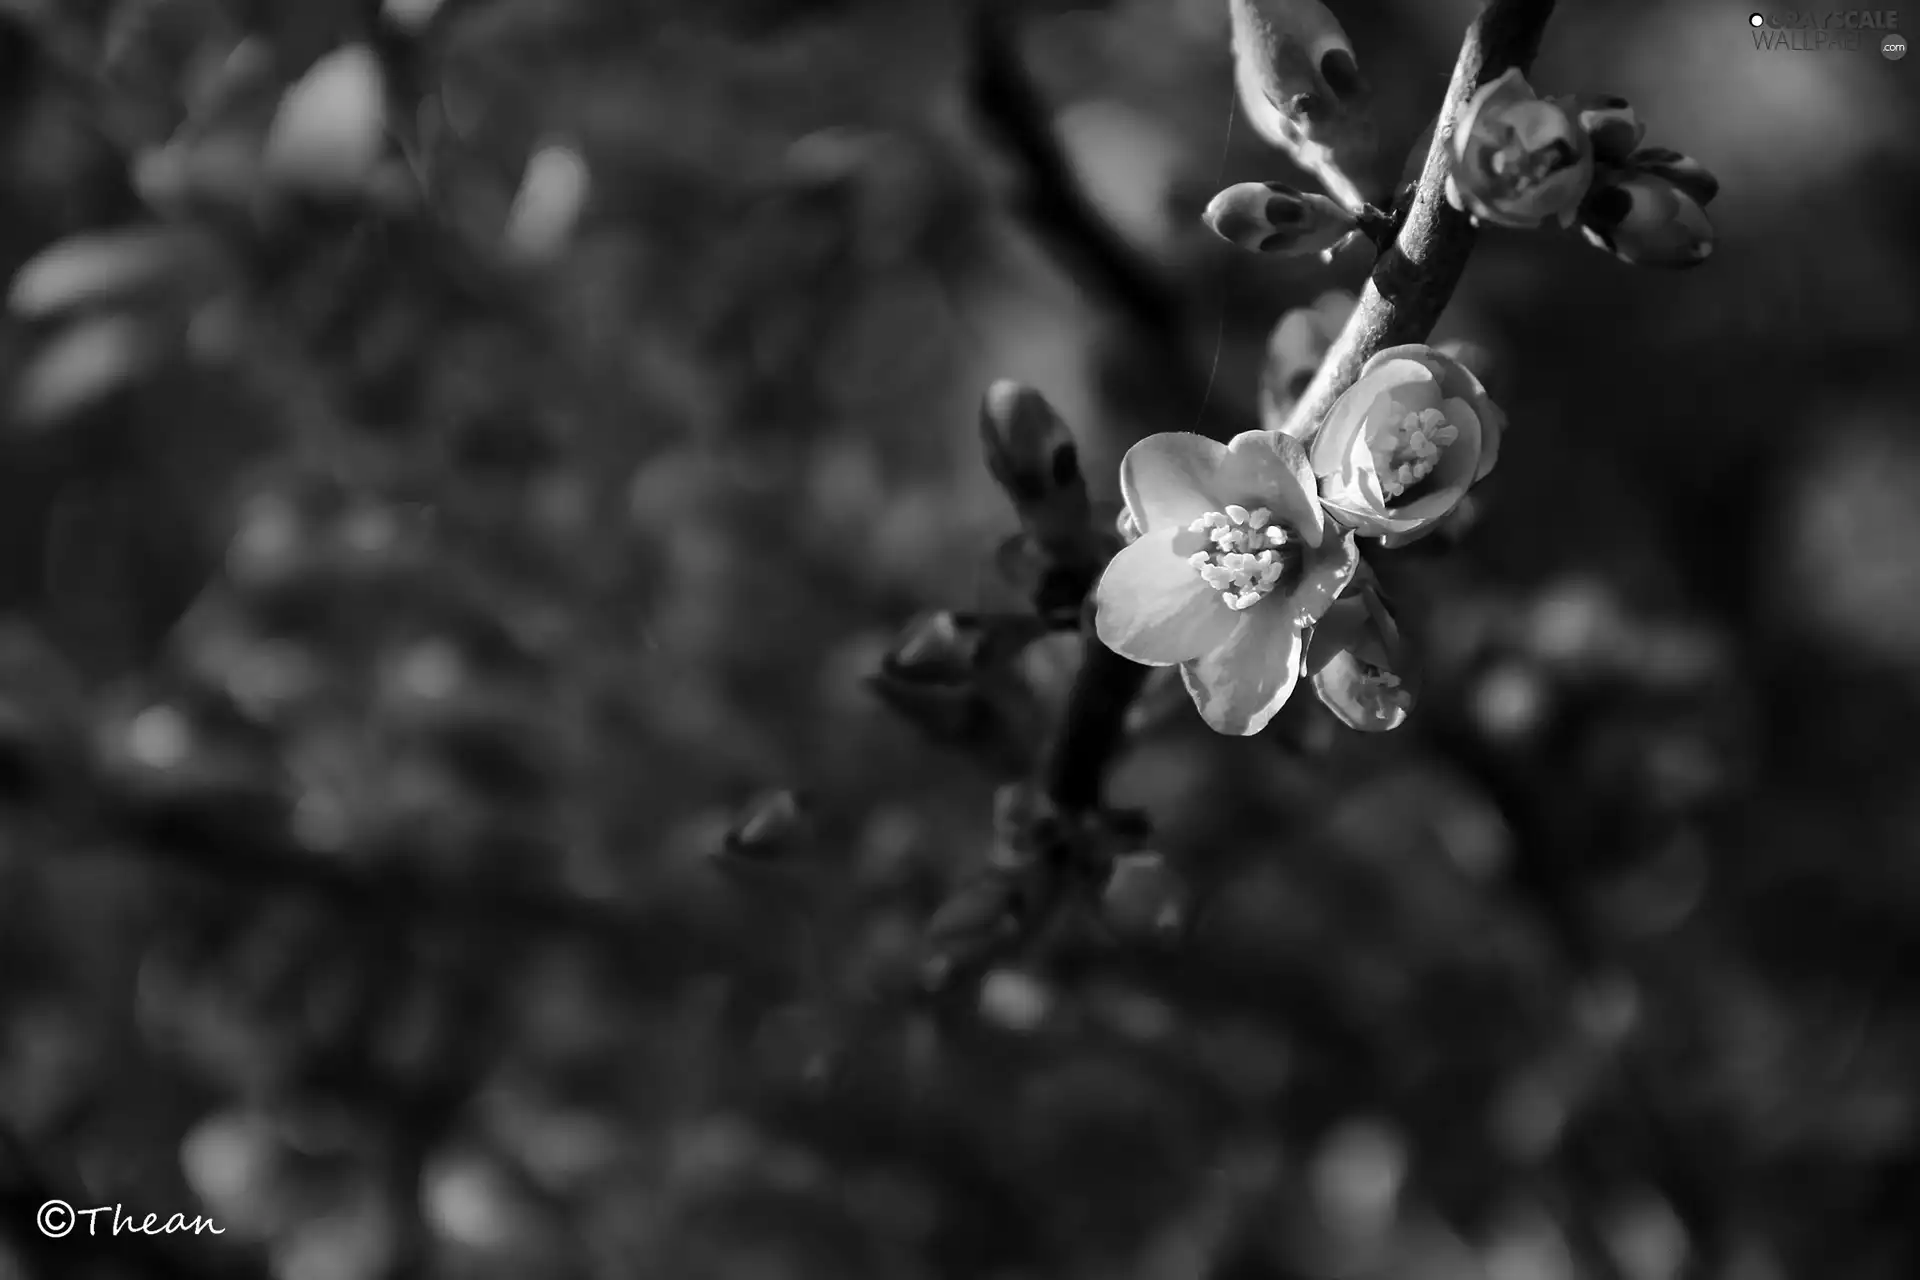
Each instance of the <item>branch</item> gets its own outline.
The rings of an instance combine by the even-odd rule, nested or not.
[[[1377,263],[1350,320],[1294,411],[1296,424],[1317,423],[1355,381],[1366,362],[1383,348],[1424,341],[1447,305],[1463,273],[1476,236],[1467,215],[1446,203],[1444,192],[1451,142],[1467,102],[1481,86],[1512,68],[1529,68],[1554,5],[1553,0],[1492,0],[1467,30],[1409,212],[1397,239]]]
[[[1465,214],[1451,208],[1444,197],[1448,147],[1465,104],[1481,85],[1512,67],[1527,68],[1536,52],[1554,0],[1492,0],[1466,32],[1441,116],[1412,204],[1397,240],[1377,264],[1348,325],[1319,370],[1296,412],[1316,421],[1357,378],[1361,367],[1381,349],[1426,338],[1451,298],[1472,247],[1475,234]],[[1104,772],[1121,748],[1126,710],[1145,680],[1147,670],[1113,653],[1089,633],[1083,665],[1070,692],[1063,725],[1044,770],[1049,796],[1064,809],[1086,809],[1098,804]]]

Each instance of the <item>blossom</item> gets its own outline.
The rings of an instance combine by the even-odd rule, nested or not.
[[[1160,433],[1135,444],[1121,461],[1122,497],[1140,536],[1115,556],[1095,589],[1095,634],[1115,653],[1146,666],[1179,666],[1188,693],[1208,724],[1218,732],[1249,736],[1265,727],[1291,694],[1302,670],[1305,630],[1327,610],[1358,568],[1358,550],[1351,532],[1328,522],[1318,500],[1305,449],[1297,442],[1271,430],[1242,433],[1226,445],[1192,433]]]
[[[1371,581],[1358,580],[1332,607],[1312,633],[1305,664],[1317,697],[1344,725],[1357,730],[1382,733],[1399,727],[1405,720],[1413,704],[1413,692],[1399,668],[1404,666],[1401,633]]]
[[[1218,235],[1239,247],[1259,252],[1297,255],[1331,252],[1353,234],[1357,225],[1353,214],[1325,195],[1302,192],[1279,182],[1243,182],[1224,189],[1213,198],[1202,215],[1206,225]]]
[[[1539,99],[1517,68],[1482,86],[1469,101],[1452,140],[1452,154],[1446,192],[1449,203],[1481,221],[1518,228],[1532,228],[1553,217],[1570,226],[1594,178],[1593,142],[1572,113],[1557,101]]]
[[[1682,268],[1697,265],[1712,254],[1714,231],[1704,209],[1718,192],[1718,180],[1693,158],[1665,148],[1644,148],[1626,157],[1617,176],[1594,188],[1579,210],[1581,232],[1589,242],[1634,265]]]
[[[1322,501],[1335,518],[1363,536],[1384,538],[1390,547],[1410,541],[1452,510],[1471,486],[1494,467],[1506,419],[1471,371],[1457,360],[1422,344],[1386,348],[1366,363],[1355,383],[1331,407],[1311,441],[1310,460]]]
[[[1296,401],[1303,395],[1332,346],[1351,317],[1358,300],[1353,294],[1342,290],[1329,290],[1320,295],[1311,306],[1291,309],[1283,315],[1270,334],[1261,375],[1261,410],[1264,425],[1279,429]]]

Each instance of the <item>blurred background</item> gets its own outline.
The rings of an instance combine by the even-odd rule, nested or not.
[[[1143,710],[1110,794],[1151,817],[1173,929],[1084,928],[1004,958],[958,1003],[913,994],[927,914],[991,849],[998,764],[926,739],[865,683],[913,614],[994,602],[993,547],[1015,520],[981,465],[974,413],[993,378],[1037,386],[1073,425],[1096,498],[1111,503],[1119,453],[1147,432],[1251,426],[1266,335],[1284,311],[1365,279],[1364,248],[1327,266],[1240,254],[1207,234],[1197,214],[1229,182],[1304,179],[1231,117],[1226,0],[1007,4],[996,43],[962,0],[0,0],[0,391],[0,1277],[654,1277],[689,1280],[1896,1277],[1920,1267],[1919,961],[1920,421],[1900,374],[1916,338],[1916,64],[1862,52],[1761,52],[1734,2],[1560,4],[1533,83],[1630,97],[1651,134],[1719,175],[1715,256],[1687,273],[1634,270],[1566,235],[1486,231],[1439,334],[1480,343],[1512,430],[1463,544],[1406,561],[1431,671],[1412,721],[1393,735],[1350,734],[1304,695],[1260,738],[1216,739],[1181,700]],[[1388,179],[1440,100],[1471,2],[1343,0],[1335,6],[1374,85]],[[795,857],[733,867],[711,855],[754,795],[803,790],[818,833]],[[210,1219],[224,1234],[41,1231],[46,1200]],[[1057,705],[1076,660],[1071,638],[1034,647],[1020,676],[1040,715]]]

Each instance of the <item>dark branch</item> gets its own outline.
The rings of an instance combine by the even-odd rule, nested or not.
[[[1466,103],[1481,86],[1512,68],[1529,68],[1554,7],[1554,0],[1492,0],[1467,31],[1410,209],[1397,239],[1376,264],[1351,320],[1294,411],[1296,423],[1316,423],[1357,379],[1361,369],[1375,353],[1393,346],[1424,341],[1446,307],[1464,271],[1476,236],[1466,214],[1448,205],[1444,193],[1450,144]]]

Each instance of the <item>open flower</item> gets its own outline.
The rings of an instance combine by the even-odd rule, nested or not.
[[[1335,603],[1311,634],[1306,662],[1316,696],[1345,726],[1370,733],[1390,731],[1404,723],[1415,697],[1404,676],[1403,643],[1398,628],[1372,583],[1357,580],[1351,590]]]
[[[1446,192],[1449,203],[1482,221],[1518,228],[1533,228],[1552,217],[1570,226],[1593,180],[1594,160],[1591,140],[1574,115],[1558,102],[1539,99],[1516,68],[1480,88],[1467,105],[1455,135]]]
[[[1341,290],[1330,290],[1320,295],[1311,306],[1289,309],[1271,331],[1261,374],[1260,399],[1263,426],[1281,429],[1293,407],[1310,385],[1316,372],[1350,318],[1358,302],[1354,294]]]
[[[1360,562],[1352,533],[1325,520],[1304,448],[1277,431],[1254,431],[1222,444],[1193,433],[1159,433],[1136,444],[1122,459],[1120,481],[1125,505],[1141,535],[1114,557],[1095,590],[1096,634],[1119,655],[1149,666],[1179,666],[1187,691],[1209,725],[1222,734],[1250,735],[1263,729],[1293,692],[1305,655],[1302,631],[1321,617],[1350,580]]]
[[[1457,360],[1424,345],[1412,344],[1383,349],[1364,366],[1358,379],[1331,407],[1312,441],[1310,458],[1322,501],[1335,518],[1364,536],[1384,538],[1389,546],[1404,545],[1451,511],[1473,483],[1492,471],[1506,420],[1473,373]]]

